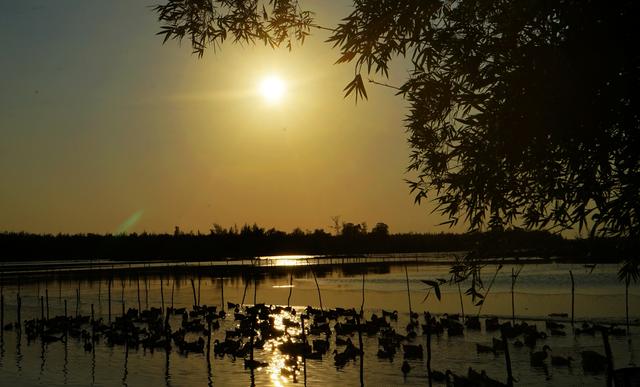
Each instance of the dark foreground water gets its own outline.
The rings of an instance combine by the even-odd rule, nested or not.
[[[229,386],[333,385],[360,386],[360,359],[336,369],[331,353],[320,360],[287,359],[276,347],[283,339],[268,341],[262,350],[256,350],[255,358],[268,364],[254,371],[246,370],[242,359],[222,358],[202,353],[179,354],[176,348],[169,352],[110,346],[103,340],[90,352],[85,352],[82,340],[70,338],[65,342],[43,344],[39,339],[31,342],[15,330],[4,330],[0,347],[0,386],[63,385],[193,386],[208,385]],[[22,319],[39,318],[48,300],[50,317],[64,314],[64,300],[69,315],[89,315],[93,304],[96,318],[108,319],[110,291],[112,319],[121,314],[123,301],[126,308],[159,306],[191,307],[195,303],[220,306],[229,302],[253,304],[254,298],[259,303],[286,305],[288,299],[298,312],[295,317],[286,312],[273,316],[277,328],[284,329],[282,318],[297,320],[306,305],[319,307],[321,302],[311,270],[261,272],[255,288],[249,268],[221,278],[216,270],[194,268],[189,274],[145,276],[143,271],[127,275],[105,272],[101,274],[61,279],[41,277],[31,280],[27,274],[3,282],[5,324],[16,321],[18,291],[22,299]],[[592,270],[581,265],[555,264],[525,265],[516,284],[514,295],[516,315],[545,331],[544,319],[551,313],[571,313],[571,285],[569,269],[575,278],[575,319],[623,323],[625,319],[625,287],[616,280],[617,265],[600,265]],[[367,318],[383,309],[399,311],[399,320],[391,323],[398,333],[406,334],[409,306],[404,265],[382,265],[370,270],[355,267],[315,270],[324,309],[338,307],[361,309],[364,270],[364,310]],[[580,353],[586,349],[604,353],[602,338],[598,335],[574,335],[571,326],[567,324],[565,337],[554,336],[538,344],[537,352],[543,344],[550,345],[553,355],[570,356],[575,359],[572,367],[531,367],[529,348],[510,348],[516,386],[601,386],[605,384],[605,375],[584,374],[580,362]],[[489,376],[504,382],[506,378],[504,355],[480,354],[476,353],[476,343],[488,345],[497,334],[484,332],[484,323],[481,331],[465,330],[464,337],[448,337],[446,333],[433,338],[432,369],[466,375],[468,368],[484,369]],[[377,358],[378,337],[364,335],[364,385],[427,385],[425,361],[410,360],[411,370],[405,379],[401,371],[402,351],[391,361]],[[407,266],[413,311],[438,313],[461,313],[461,308],[457,285],[443,285],[442,300],[438,301],[431,292],[426,301],[427,290],[421,279],[448,278],[448,265],[414,265]],[[519,267],[505,265],[498,273],[482,309],[476,308],[466,296],[463,300],[465,314],[497,315],[509,320],[511,313],[511,269]],[[637,327],[632,327],[630,336],[614,336],[610,338],[616,368],[637,364],[639,353]],[[637,324],[640,314],[640,288],[636,284],[630,288],[629,307],[632,322]],[[238,322],[229,316],[220,320],[221,328],[212,333],[212,340],[224,340],[226,330],[232,330]],[[497,267],[488,265],[483,271],[484,286],[489,285]],[[421,330],[411,344],[427,344]],[[171,324],[175,331],[180,325],[180,316],[172,316]],[[345,348],[336,346],[334,333],[330,351]],[[289,333],[295,336],[300,329],[290,328]],[[359,338],[355,335],[351,338],[357,344]],[[321,337],[310,335],[309,340]]]

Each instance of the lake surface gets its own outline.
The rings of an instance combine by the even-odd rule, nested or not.
[[[420,280],[449,277],[449,265],[440,263],[426,265],[421,263],[385,264],[367,268],[363,265],[312,267],[275,267],[301,263],[301,257],[279,257],[258,272],[254,280],[251,266],[235,271],[225,271],[218,267],[192,266],[178,275],[153,273],[145,276],[145,270],[102,270],[70,276],[52,271],[50,276],[27,274],[3,276],[4,324],[16,321],[18,291],[22,299],[21,319],[40,318],[48,300],[48,312],[51,317],[64,314],[64,300],[68,315],[89,315],[93,304],[95,317],[108,320],[110,288],[112,320],[126,308],[173,306],[190,308],[195,303],[220,307],[228,302],[249,304],[258,303],[286,305],[288,300],[298,313],[294,316],[284,312],[275,316],[276,325],[284,318],[298,319],[305,306],[332,308],[339,307],[361,309],[364,277],[364,313],[368,320],[373,312],[380,315],[381,309],[398,311],[399,319],[390,323],[398,332],[405,335],[409,309],[406,275],[409,279],[412,311],[438,313],[462,313],[457,285],[442,285],[442,298],[439,302]],[[90,352],[85,352],[82,340],[70,338],[65,342],[44,344],[39,340],[30,342],[14,329],[3,331],[0,353],[0,385],[44,385],[143,385],[190,386],[207,385],[232,386],[331,385],[359,385],[360,359],[336,369],[331,353],[320,360],[297,361],[294,368],[277,349],[277,341],[267,342],[263,350],[256,350],[254,358],[269,364],[253,371],[245,370],[242,359],[194,353],[183,356],[177,351],[130,349],[118,345],[110,346],[103,340]],[[580,264],[525,264],[514,288],[515,312],[518,318],[545,330],[544,320],[551,313],[571,313],[571,269],[575,279],[575,319],[611,323],[625,323],[625,287],[616,278],[618,265],[599,265],[592,269]],[[547,371],[531,366],[529,348],[511,348],[513,371],[519,386],[557,385],[561,386],[604,385],[605,375],[585,375],[580,364],[580,352],[586,350],[604,351],[601,336],[574,336],[569,325],[563,337],[552,337],[537,345],[549,344],[554,355],[570,356],[576,360],[571,368],[548,367]],[[464,337],[433,336],[432,369],[465,375],[470,366],[504,382],[506,378],[504,355],[476,354],[476,343],[489,345],[497,333],[488,333],[466,329]],[[401,371],[402,353],[398,354],[393,362],[377,358],[378,337],[363,335],[365,385],[427,385],[425,361],[409,360],[412,370],[405,379]],[[507,320],[511,318],[511,271],[522,266],[504,265],[498,272],[481,311],[466,295],[463,299],[465,315],[497,315]],[[637,333],[640,329],[632,326],[630,336],[610,336],[616,369],[636,364],[640,355]],[[630,318],[636,325],[640,317],[640,286],[631,285],[629,299]],[[211,339],[224,340],[226,330],[232,330],[238,323],[230,315],[220,320],[221,328],[213,332]],[[485,288],[489,285],[497,269],[497,265],[487,265],[482,271]],[[426,345],[426,338],[420,330],[412,343]],[[175,331],[180,325],[180,316],[172,316],[170,322]],[[333,334],[331,352],[336,348]],[[358,345],[357,333],[351,339]],[[462,293],[469,286],[463,282]],[[309,340],[320,338],[310,334]]]

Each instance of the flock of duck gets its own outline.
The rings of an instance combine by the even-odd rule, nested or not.
[[[412,312],[404,330],[398,331],[398,312],[381,311],[366,318],[354,309],[338,308],[323,310],[309,306],[302,310],[291,307],[261,304],[245,306],[228,302],[228,314],[214,306],[196,305],[191,308],[152,308],[145,310],[130,309],[112,321],[82,315],[32,319],[4,325],[3,330],[23,329],[29,342],[40,339],[43,343],[64,342],[70,338],[82,341],[85,351],[91,352],[100,341],[112,346],[126,346],[127,350],[134,349],[176,351],[185,356],[194,353],[211,353],[221,358],[243,359],[244,367],[251,370],[267,367],[267,363],[254,358],[254,350],[277,351],[285,358],[285,367],[280,371],[286,376],[294,377],[308,361],[331,361],[339,369],[363,356],[362,336],[377,337],[378,345],[377,358],[393,362],[397,356],[403,358],[397,372],[406,376],[413,372],[409,360],[422,360],[426,355],[421,335],[437,336],[445,334],[450,337],[465,335],[465,330],[481,330],[483,321],[486,333],[498,332],[500,336],[485,344],[476,343],[476,353],[497,356],[505,351],[507,345],[513,348],[529,348],[532,367],[542,368],[546,374],[548,365],[555,367],[571,367],[574,359],[553,354],[550,346],[544,343],[549,336],[566,336],[565,325],[548,320],[542,331],[534,324],[501,322],[496,318],[480,319],[474,316],[463,319],[456,315],[433,316],[426,312],[420,314]],[[469,367],[467,375],[459,375],[449,371],[429,370],[431,380],[454,386],[505,386],[505,384],[488,376],[484,370],[479,372]],[[581,366],[586,373],[603,373],[608,365],[606,356],[594,351],[582,351]],[[576,335],[593,335],[603,330],[612,335],[626,334],[622,329],[584,323],[574,331]],[[221,329],[221,319],[234,319],[233,328],[215,336],[220,337],[212,342],[213,332]]]

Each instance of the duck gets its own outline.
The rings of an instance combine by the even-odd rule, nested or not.
[[[477,343],[476,344],[476,349],[477,353],[492,353],[495,355],[496,353],[495,348]]]
[[[381,359],[388,359],[391,361],[392,361],[395,354],[395,350],[392,348],[388,348],[390,349],[379,349],[377,353],[377,357]]]
[[[422,359],[423,357],[423,348],[421,344],[417,345],[403,345],[404,357],[406,359]]]
[[[606,357],[594,351],[589,350],[581,352],[583,370],[586,372],[599,373],[605,371],[607,367],[608,362]]]
[[[244,361],[244,365],[245,369],[253,369],[267,367],[268,363],[250,359],[245,359]]]
[[[341,353],[336,350],[335,349],[333,353],[334,355],[334,363],[337,368],[340,368],[344,366],[351,358],[347,353],[343,352]]]
[[[570,368],[572,360],[574,359],[570,356],[566,357],[567,358],[560,356],[551,356],[551,364],[554,366],[569,366]]]
[[[411,369],[411,367],[407,361],[405,360],[402,365],[401,368],[401,372],[402,370],[404,376],[405,378],[410,371]]]
[[[534,366],[542,366],[544,365],[544,361],[548,356],[547,351],[551,351],[551,349],[548,345],[544,345],[541,351],[536,352],[532,352],[530,356],[531,364]]]
[[[438,382],[442,382],[446,381],[447,377],[447,374],[440,371],[434,370],[432,370],[431,373],[431,377],[433,381]]]

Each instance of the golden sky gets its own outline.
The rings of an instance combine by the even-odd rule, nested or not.
[[[2,5],[0,20],[0,230],[40,232],[115,232],[124,229],[130,231],[171,232],[175,224],[184,230],[207,232],[214,222],[226,226],[253,223],[285,230],[328,228],[337,214],[345,221],[389,224],[391,232],[448,231],[428,205],[416,206],[405,182],[409,151],[402,122],[407,106],[391,89],[369,85],[369,100],[356,105],[353,99],[343,99],[343,88],[353,77],[352,65],[333,65],[340,55],[325,42],[328,33],[316,30],[302,48],[274,50],[259,46],[225,44],[219,52],[208,51],[201,60],[191,53],[190,45],[170,42],[162,46],[158,22],[150,7],[158,1],[42,1],[18,1]],[[349,1],[303,1],[303,7],[316,11],[317,23],[331,27],[350,12]],[[278,76],[287,88],[278,103],[268,103],[260,93],[260,83],[267,76]],[[408,71],[399,60],[392,69],[391,84],[399,84]]]

